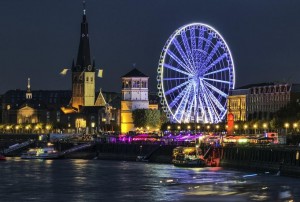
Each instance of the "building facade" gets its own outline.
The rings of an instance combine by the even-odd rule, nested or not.
[[[121,112],[121,133],[126,133],[134,130],[134,125],[132,117],[132,111],[136,109],[148,109],[149,107],[148,84],[148,79],[150,78],[138,70],[137,69],[133,69],[133,70],[129,72],[122,77],[122,89]]]
[[[273,118],[274,113],[284,107],[291,102],[300,102],[300,84],[278,83],[263,83],[261,84],[253,84],[242,87],[231,91],[228,97],[228,112],[231,112],[234,116],[235,121],[249,121],[257,119],[262,120],[269,120]]]
[[[231,91],[229,96],[228,97],[227,105],[228,113],[232,113],[236,121],[246,121],[247,119],[247,111],[246,107],[247,103],[247,98],[248,90],[246,89],[239,89],[237,90],[233,90]]]

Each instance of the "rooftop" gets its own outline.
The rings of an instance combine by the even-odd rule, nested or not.
[[[148,76],[138,70],[138,69],[135,68],[123,76],[122,75],[122,79],[124,77],[148,77]]]

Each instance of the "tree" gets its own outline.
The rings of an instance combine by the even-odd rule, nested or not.
[[[132,114],[133,122],[136,128],[137,127],[159,127],[161,123],[161,114],[159,110],[147,109],[137,109],[132,112]]]
[[[277,118],[280,123],[289,122],[294,122],[300,119],[300,104],[297,102],[291,102],[284,107],[277,111],[274,116],[276,120]]]

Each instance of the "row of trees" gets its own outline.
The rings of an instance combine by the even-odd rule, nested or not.
[[[299,102],[292,102],[280,110],[274,113],[272,120],[259,120],[257,119],[249,121],[241,121],[235,122],[234,128],[236,132],[243,133],[256,133],[264,131],[272,131],[277,132],[281,130],[285,130],[287,132],[298,132],[300,128],[300,106]],[[216,124],[205,124],[185,123],[179,124],[169,123],[165,113],[159,110],[145,109],[137,109],[133,111],[133,120],[135,127],[141,127],[145,128],[149,127],[154,128],[158,128],[161,130],[190,130],[213,131],[226,131],[227,127],[226,120],[224,122]]]

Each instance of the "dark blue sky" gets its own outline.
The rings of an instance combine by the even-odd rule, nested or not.
[[[104,78],[97,80],[97,89],[102,88],[107,91],[121,91],[121,81],[120,77],[132,69],[132,64],[137,63],[136,67],[146,74],[150,76],[150,90],[156,90],[156,74],[160,53],[169,36],[178,28],[190,22],[202,22],[210,25],[220,32],[230,47],[234,59],[236,70],[236,86],[259,82],[286,81],[300,83],[300,67],[299,63],[300,55],[300,0],[275,0],[269,1],[253,0],[135,0],[87,0],[87,14],[89,25],[91,52],[96,61],[96,66],[104,69]],[[80,25],[82,14],[82,1],[78,0],[1,0],[0,5],[0,64],[1,68],[0,81],[0,93],[13,89],[26,89],[27,76],[31,78],[33,90],[47,89],[71,89],[71,83],[70,74],[64,77],[58,75],[62,68],[71,66],[72,59],[76,57],[79,43]]]

